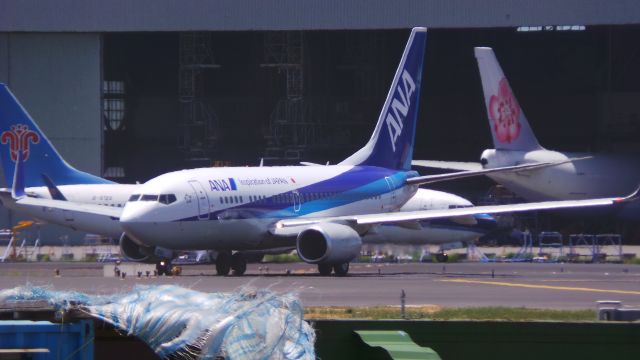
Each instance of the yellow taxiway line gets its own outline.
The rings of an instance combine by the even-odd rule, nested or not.
[[[554,286],[546,285],[539,285],[519,283],[502,282],[465,279],[444,279],[439,281],[447,282],[491,285],[511,287],[516,287],[540,289],[544,289],[568,291],[594,292],[616,294],[623,294],[640,295],[640,291],[621,290],[609,289],[601,289],[581,287]]]

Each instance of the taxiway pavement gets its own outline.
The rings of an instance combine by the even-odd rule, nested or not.
[[[281,292],[296,291],[306,306],[350,306],[399,305],[402,289],[406,294],[406,304],[411,305],[433,304],[448,307],[498,306],[566,309],[595,308],[597,300],[620,300],[626,305],[640,306],[640,265],[608,264],[514,263],[449,263],[445,264],[427,263],[384,264],[352,263],[349,277],[322,277],[317,275],[315,266],[302,263],[286,264],[249,264],[246,275],[220,277],[215,275],[214,265],[185,265],[181,276],[140,278],[131,273],[124,279],[103,277],[102,263],[1,263],[0,268],[0,290],[23,285],[49,286],[57,290],[75,290],[89,293],[106,294],[129,291],[133,286],[140,284],[174,284],[206,292],[230,292],[244,287],[267,288]],[[60,269],[60,276],[55,276],[55,269]]]

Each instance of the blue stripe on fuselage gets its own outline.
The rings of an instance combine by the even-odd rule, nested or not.
[[[380,196],[403,187],[407,178],[417,176],[417,172],[411,171],[407,172],[377,167],[363,166],[356,166],[349,170],[332,178],[300,188],[274,195],[262,200],[214,211],[209,214],[209,219],[271,218],[285,218],[302,216],[342,206],[376,196]],[[298,212],[294,210],[294,198],[296,192],[300,196],[301,206]],[[179,221],[187,221],[198,220],[198,215],[178,220]],[[386,177],[392,178],[393,186],[392,190],[387,183]],[[309,201],[312,195],[322,194],[319,198]]]

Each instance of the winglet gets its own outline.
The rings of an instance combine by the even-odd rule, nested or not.
[[[12,187],[12,197],[15,199],[19,199],[25,197],[24,170],[24,163],[23,165],[24,152],[20,150],[17,153],[17,158],[15,164],[15,168]]]
[[[54,183],[49,176],[43,173],[41,175],[44,182],[47,187],[52,199],[56,200],[67,201],[67,199],[66,198]]]
[[[634,191],[630,194],[624,197],[620,198],[614,200],[614,203],[623,203],[627,202],[636,201],[640,196],[640,184],[639,184]]]

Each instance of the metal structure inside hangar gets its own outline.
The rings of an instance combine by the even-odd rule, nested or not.
[[[8,84],[66,159],[77,168],[124,182],[144,181],[166,171],[197,166],[224,165],[256,165],[264,158],[265,164],[340,161],[366,142],[371,132],[411,26],[430,26],[415,158],[475,161],[491,145],[473,47],[492,45],[530,122],[544,147],[561,150],[638,151],[640,135],[640,43],[640,6],[635,0],[605,1],[486,1],[452,0],[432,1],[410,0],[399,7],[393,2],[370,0],[308,2],[289,0],[184,3],[167,0],[111,1],[87,0],[80,9],[73,0],[48,1],[5,1],[0,12],[0,81]],[[434,187],[458,193],[475,201],[492,183],[487,179],[473,179]],[[13,224],[17,218],[3,211],[2,223]],[[585,25],[584,29],[576,29],[540,24]],[[531,31],[517,31],[521,24]]]
[[[366,142],[376,120],[403,45],[406,30],[375,30],[365,31],[206,32],[170,33],[116,33],[103,35],[103,77],[106,84],[117,84],[122,93],[105,93],[105,117],[111,117],[110,112],[120,112],[121,123],[105,126],[105,168],[123,168],[125,181],[143,181],[165,171],[187,167],[224,164],[241,165],[257,164],[263,157],[266,164],[339,161]],[[583,31],[518,31],[514,28],[462,30],[433,29],[429,36],[415,158],[476,160],[483,149],[491,146],[480,83],[473,53],[473,46],[493,46],[521,104],[543,145],[553,149],[579,151],[638,150],[640,123],[640,70],[633,59],[640,57],[640,46],[634,41],[640,34],[640,27],[589,27]]]

